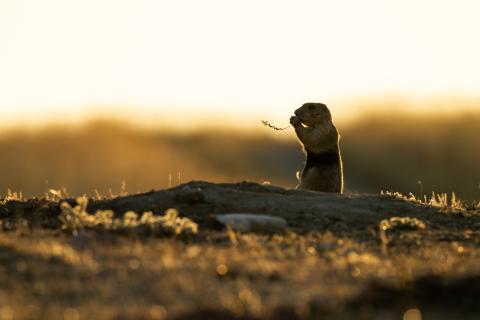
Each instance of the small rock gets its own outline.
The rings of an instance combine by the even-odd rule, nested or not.
[[[224,214],[216,216],[216,220],[226,226],[230,226],[233,230],[237,231],[246,232],[252,232],[271,233],[280,232],[284,231],[287,225],[286,220],[282,218],[264,215],[257,214],[241,213],[234,213],[232,214]]]

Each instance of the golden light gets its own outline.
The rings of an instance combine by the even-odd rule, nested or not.
[[[321,101],[335,105],[339,114],[352,113],[352,98],[391,95],[414,97],[445,95],[478,97],[480,86],[480,42],[476,40],[480,24],[476,14],[480,8],[480,2],[472,0],[450,1],[330,1],[226,1],[222,0],[188,1],[127,0],[123,1],[22,0],[0,2],[0,116],[2,124],[17,122],[43,122],[53,120],[72,121],[94,115],[125,116],[143,121],[154,119],[172,119],[177,122],[195,118],[195,122],[208,122],[226,118],[250,121],[265,118],[275,121],[284,121],[293,108],[306,101]]]

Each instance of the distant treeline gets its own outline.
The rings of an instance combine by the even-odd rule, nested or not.
[[[63,127],[51,127],[31,132],[11,131],[0,134],[0,192],[3,197],[7,190],[21,191],[27,196],[43,196],[47,190],[65,187],[71,195],[93,194],[96,189],[100,194],[119,193],[124,180],[127,191],[132,193],[171,186],[191,180],[206,180],[218,182],[228,182],[248,180],[292,187],[296,184],[295,172],[303,166],[303,155],[292,131],[290,140],[278,139],[271,135],[260,135],[249,132],[214,130],[186,134],[162,131],[147,131],[116,122],[94,121],[78,129],[70,129]],[[386,190],[429,195],[432,191],[450,193],[454,190],[458,196],[467,200],[480,200],[480,113],[463,114],[455,117],[370,113],[347,125],[339,127],[344,160],[346,189],[352,192],[378,192]]]

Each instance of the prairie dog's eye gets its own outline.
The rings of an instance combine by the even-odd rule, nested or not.
[[[308,107],[309,110],[313,110],[315,107],[312,105]]]

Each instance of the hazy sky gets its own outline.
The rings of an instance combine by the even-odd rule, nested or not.
[[[108,115],[138,117],[151,121],[160,115],[165,120],[197,119],[213,123],[225,116],[253,119],[265,117],[269,119],[288,119],[290,111],[305,101],[320,101],[333,104],[338,113],[346,114],[353,98],[395,94],[408,97],[437,95],[480,96],[480,0],[344,0],[333,1],[271,0],[170,0],[0,0],[0,122],[11,124],[20,118],[38,121],[83,116],[89,113]]]

